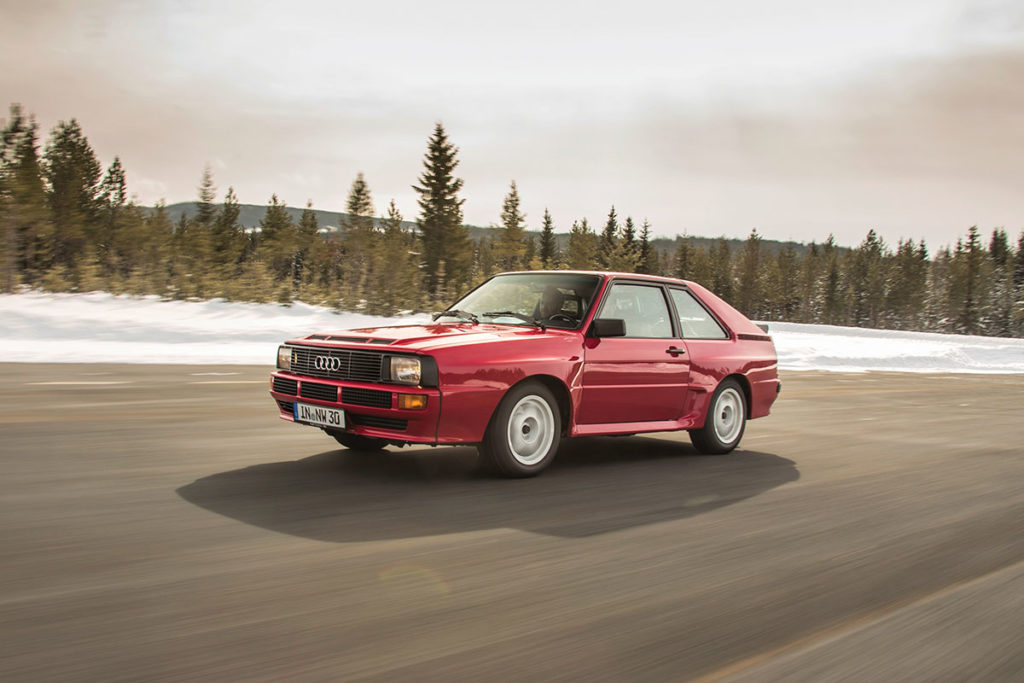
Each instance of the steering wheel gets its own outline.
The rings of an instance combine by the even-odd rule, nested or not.
[[[561,320],[567,323],[572,325],[576,325],[578,321],[571,316],[567,314],[563,313],[556,313],[548,317],[548,320],[551,321]]]

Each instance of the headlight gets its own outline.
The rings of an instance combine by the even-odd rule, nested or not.
[[[391,380],[400,383],[414,385],[418,385],[421,380],[421,363],[418,358],[394,356],[390,360],[390,374]]]
[[[291,363],[292,351],[290,347],[284,346],[279,346],[277,357],[277,369],[291,370]]]

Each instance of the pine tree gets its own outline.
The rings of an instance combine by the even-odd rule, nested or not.
[[[10,292],[20,279],[32,284],[37,284],[48,266],[53,237],[38,153],[38,128],[34,118],[25,116],[19,105],[11,105],[10,120],[0,133],[0,228],[3,272],[2,289]]]
[[[603,269],[610,270],[618,243],[618,234],[619,228],[614,204],[610,210],[603,230],[601,234],[600,241],[598,248],[598,262]]]
[[[96,242],[94,244],[99,262],[105,274],[109,276],[116,269],[114,249],[115,243],[120,242],[118,232],[122,228],[121,221],[127,201],[127,189],[125,172],[119,157],[115,157],[100,183],[98,200],[101,219],[94,233]]]
[[[215,224],[217,216],[215,188],[210,168],[207,164],[204,169],[197,191],[196,214],[175,233],[175,249],[186,275],[178,281],[188,297],[203,297],[221,295],[223,291],[223,271],[222,264],[216,252]]]
[[[382,264],[375,275],[376,281],[372,289],[372,312],[389,316],[394,315],[401,310],[415,310],[419,308],[417,293],[419,270],[415,261],[416,256],[409,250],[409,242],[402,225],[402,216],[392,199],[388,206],[387,216],[382,220],[383,227],[382,246]]]
[[[582,221],[574,222],[570,232],[566,254],[566,264],[568,268],[576,270],[592,270],[598,267],[598,236],[591,230],[587,219],[583,217]]]
[[[1012,272],[1014,311],[1011,317],[1011,328],[1014,336],[1024,336],[1024,230],[1019,234],[1015,255],[1012,261],[1012,266],[1008,265]]]
[[[297,262],[298,245],[296,228],[287,210],[287,206],[273,194],[264,215],[260,222],[260,230],[258,239],[257,259],[265,264],[271,277],[276,281],[285,283],[277,291],[277,300],[282,303],[290,303]],[[251,273],[255,277],[257,271],[250,268]]]
[[[374,228],[374,213],[370,189],[362,173],[358,173],[351,186],[346,205],[347,215],[342,222],[343,242],[346,255],[344,271],[344,278],[349,308],[362,308],[366,299],[366,284],[371,279],[378,248],[378,235]]]
[[[693,280],[692,271],[694,248],[689,237],[685,235],[680,238],[677,236],[677,245],[673,257],[673,276],[680,279]]]
[[[91,262],[91,254],[84,254],[89,231],[96,223],[98,208],[98,196],[101,168],[94,152],[77,121],[73,118],[68,122],[60,122],[51,133],[44,156],[43,173],[46,184],[54,228],[53,249],[53,260],[56,265],[74,267],[82,257]]]
[[[139,254],[141,271],[140,275],[141,281],[138,293],[155,293],[164,296],[171,294],[170,289],[173,269],[170,263],[171,243],[174,227],[163,200],[156,203],[154,210],[144,219],[143,238]]]
[[[800,303],[799,284],[799,265],[795,249],[791,243],[786,243],[779,251],[773,264],[769,264],[767,271],[767,277],[762,278],[769,282],[765,296],[771,300],[770,305],[762,308],[758,315],[765,317],[771,316],[774,320],[793,321],[796,317]]]
[[[899,240],[892,270],[892,283],[887,295],[885,306],[888,319],[884,326],[899,329],[919,329],[923,322],[927,281],[927,251],[922,240],[920,247],[911,240]]]
[[[1019,236],[1017,244],[1016,254],[1014,259],[1013,276],[1014,285],[1019,291],[1024,285],[1024,231],[1022,231]]]
[[[636,248],[636,231],[632,216],[627,216],[626,220],[622,228],[621,241],[631,249]]]
[[[525,258],[525,217],[520,210],[520,199],[514,179],[510,185],[510,189],[504,200],[501,215],[502,228],[494,246],[499,267],[503,270],[510,271],[518,270],[524,267],[529,267],[529,260]]]
[[[523,257],[524,269],[534,270],[539,268],[539,262],[537,256],[537,243],[534,235],[527,235],[524,239],[524,252]]]
[[[637,272],[645,274],[655,274],[658,270],[656,261],[658,255],[650,241],[650,225],[646,217],[643,222],[640,237],[638,253],[638,261]]]
[[[968,231],[967,241],[959,248],[955,259],[962,262],[961,272],[962,284],[959,294],[958,326],[960,331],[966,334],[974,334],[978,332],[980,319],[981,269],[984,254],[980,243],[978,226],[971,226]]]
[[[100,187],[100,201],[105,208],[114,209],[123,208],[127,202],[127,189],[125,172],[119,157],[115,157],[113,162],[108,168]]]
[[[229,186],[223,202],[212,223],[211,241],[213,262],[221,271],[220,275],[224,278],[233,277],[236,269],[241,263],[244,257],[244,236],[242,228],[239,223],[240,213],[240,207],[238,199],[233,187]]]
[[[1012,254],[1009,244],[1006,232],[999,228],[995,228],[991,234],[989,250],[989,256],[994,263],[998,265],[1005,265]]]
[[[854,253],[850,261],[847,279],[852,303],[852,320],[855,326],[878,328],[887,293],[888,265],[888,249],[883,241],[874,230],[870,229],[865,239]]]
[[[616,240],[610,254],[605,261],[607,270],[622,272],[633,272],[637,269],[639,254],[637,247],[635,226],[631,217],[627,217],[626,221],[620,229],[620,234]]]
[[[374,211],[371,192],[362,172],[359,172],[352,184],[346,202],[346,209],[347,215],[342,218],[341,225],[343,236],[350,243],[365,247],[374,228]]]
[[[477,242],[476,253],[476,257],[477,271],[482,279],[489,278],[496,273],[496,261],[492,244],[492,240],[488,238],[482,238]]]
[[[311,264],[317,243],[321,241],[318,222],[311,198],[309,199],[301,215],[296,231],[296,245],[295,266],[293,270],[293,286],[304,291],[309,289],[313,270]]]
[[[729,242],[723,237],[716,239],[710,253],[710,274],[707,281],[709,288],[721,298],[730,303],[734,302],[734,285],[732,255]]]
[[[545,208],[542,225],[539,250],[539,256],[541,267],[545,269],[555,268],[559,260],[559,255],[554,232],[554,228],[552,218],[547,208]]]
[[[950,317],[950,307],[952,280],[952,255],[948,246],[939,249],[932,260],[928,269],[927,285],[925,299],[925,308],[923,317],[925,329],[940,332],[952,331],[953,326]]]
[[[420,195],[418,225],[420,233],[425,290],[430,297],[436,299],[441,288],[448,289],[458,293],[467,285],[472,275],[471,271],[473,252],[467,229],[462,224],[462,206],[465,200],[458,197],[464,181],[452,175],[459,162],[456,158],[458,150],[449,140],[441,123],[437,123],[430,139],[423,163],[424,170],[413,189]]]
[[[818,307],[821,311],[820,317],[813,321],[832,325],[838,325],[845,322],[845,310],[842,289],[842,279],[839,255],[831,233],[823,245],[822,256],[825,265],[820,288],[820,303]]]
[[[195,222],[202,226],[208,227],[212,225],[216,216],[217,209],[214,203],[216,198],[216,189],[213,178],[212,171],[208,163],[204,168],[200,184],[198,188],[198,200],[196,203],[197,213],[195,217]]]
[[[760,312],[760,305],[762,296],[761,263],[761,238],[756,229],[752,229],[740,254],[737,270],[738,285],[736,295],[736,307],[749,317],[757,317]]]

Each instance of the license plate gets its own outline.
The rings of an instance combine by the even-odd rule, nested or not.
[[[345,428],[345,415],[343,410],[327,407],[295,402],[293,410],[293,417],[298,422],[323,427],[336,428],[341,429]]]

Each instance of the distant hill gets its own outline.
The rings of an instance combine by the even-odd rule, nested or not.
[[[257,228],[266,211],[266,206],[246,204],[240,204],[239,222],[246,229]],[[318,224],[321,229],[338,229],[346,213],[314,209]],[[762,249],[771,254],[776,254],[786,245],[791,245],[800,256],[808,250],[808,245],[790,241],[786,242],[762,239]],[[183,202],[166,206],[167,213],[176,223],[183,212],[187,218],[192,218],[197,212],[196,204],[192,202]],[[471,239],[476,240],[494,236],[500,228],[467,225]],[[651,243],[660,251],[674,251],[679,237],[655,237]],[[690,236],[691,243],[695,246],[709,247],[718,237],[702,237]],[[569,232],[556,233],[556,241],[560,250],[565,250],[569,237]],[[298,223],[304,208],[289,206],[286,210],[294,221]],[[727,239],[734,251],[742,246],[744,239],[731,238]],[[413,229],[417,224],[413,221],[403,221],[403,228]],[[540,231],[527,231],[526,233],[539,240]],[[601,225],[595,225],[595,230],[600,230]]]
[[[245,229],[252,229],[258,226],[266,211],[266,205],[240,204],[239,222]],[[313,209],[320,229],[329,228],[337,229],[346,214],[342,213],[317,209]],[[169,205],[165,208],[174,222],[178,221],[183,212],[189,220],[197,214],[197,206],[192,201]],[[288,206],[286,210],[294,222],[298,222],[305,208]],[[403,226],[411,230],[416,224],[410,221],[403,221]]]

